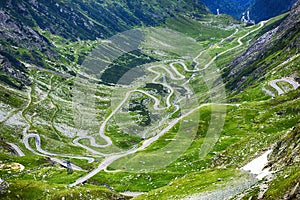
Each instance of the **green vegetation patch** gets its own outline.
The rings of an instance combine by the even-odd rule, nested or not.
[[[27,181],[14,181],[9,183],[10,185],[7,190],[4,194],[0,194],[0,197],[6,199],[10,200],[17,199],[29,199],[34,200],[43,199],[47,200],[76,199],[83,199],[88,200],[92,199],[115,200],[122,198],[127,199],[123,197],[123,196],[113,192],[104,187],[97,187],[91,186],[71,188],[66,188],[65,185],[57,184],[49,184],[45,182],[41,181],[25,180]]]
[[[116,84],[123,76],[125,74],[130,70],[136,67],[144,65],[144,64],[153,62],[157,61],[157,60],[144,54],[139,50],[134,50],[134,51],[124,54],[115,60],[113,64],[109,65],[102,75],[101,78],[105,83],[111,83]],[[127,80],[125,81],[129,83],[133,81],[134,80]],[[130,77],[133,78],[139,78],[137,77]]]
[[[182,33],[185,34],[190,37],[194,38],[198,41],[206,41],[204,40],[216,41],[220,39],[220,38],[224,38],[228,36],[234,32],[234,30],[225,30],[221,29],[216,26],[211,26],[213,25],[208,23],[210,22],[204,23],[200,23],[200,22],[182,15],[178,15],[172,18],[168,18],[166,21],[166,27],[170,28],[174,30]]]
[[[240,172],[239,170],[227,169],[209,169],[211,170],[200,171],[202,172],[190,174],[178,179],[176,179],[171,182],[167,186],[151,191],[144,195],[139,196],[133,199],[140,200],[138,199],[154,199],[181,199],[188,196],[199,193],[216,189],[221,189],[225,187],[227,182],[231,181],[234,176],[236,180],[239,179],[246,178],[248,175]]]

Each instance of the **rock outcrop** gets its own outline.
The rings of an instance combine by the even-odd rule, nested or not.
[[[282,169],[287,166],[289,166],[295,163],[296,162],[300,162],[300,125],[299,125],[295,127],[294,126],[293,130],[288,133],[286,137],[285,137],[277,143],[273,149],[273,150],[269,157],[270,161],[269,165],[273,171],[277,171]]]
[[[227,87],[233,90],[241,90],[248,86],[251,82],[256,81],[265,74],[269,70],[265,70],[275,62],[276,62],[277,56],[281,58],[281,54],[284,52],[285,56],[287,59],[298,53],[300,49],[300,34],[299,36],[300,28],[300,1],[297,1],[294,5],[290,13],[279,25],[274,28],[270,24],[269,26],[273,28],[270,31],[267,26],[264,30],[268,30],[268,31],[264,33],[251,45],[246,50],[243,54],[239,56],[230,63],[229,66],[231,69],[224,78],[228,80]],[[271,60],[265,59],[270,56],[274,54],[274,58]],[[247,79],[247,82],[244,81]]]

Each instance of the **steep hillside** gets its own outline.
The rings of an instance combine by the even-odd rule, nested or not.
[[[220,0],[222,1],[216,0],[203,0],[201,1],[205,3],[212,13],[216,13],[218,8],[220,11],[220,13],[226,14],[230,15],[239,20],[241,18],[242,14],[255,0],[241,0],[243,1],[235,0]]]
[[[270,162],[268,166],[275,171],[279,171],[276,176],[272,182],[268,184],[268,188],[263,196],[265,198],[269,198],[273,196],[277,196],[281,198],[290,199],[300,199],[300,174],[299,170],[294,172],[294,170],[300,167],[300,156],[299,158],[300,152],[300,126],[298,121],[298,125],[293,128],[284,138],[277,142],[275,146],[274,145],[274,150],[270,156]]]
[[[75,40],[80,39],[91,39],[102,38],[111,36],[117,32],[125,31],[135,26],[148,25],[156,25],[162,22],[166,18],[177,12],[180,12],[199,15],[206,12],[204,5],[195,1],[184,1],[176,2],[164,0],[158,1],[121,1],[117,2],[107,1],[82,1],[78,0],[72,1],[62,1],[58,0],[44,1],[20,1],[12,0],[10,1],[4,1],[0,3],[1,10],[7,11],[11,17],[11,20],[17,19],[26,25],[32,27],[36,27],[37,26],[44,30],[48,30],[53,34],[59,35],[67,39]]]
[[[253,5],[251,5],[249,9],[250,9],[251,13],[251,18],[258,22],[269,19],[285,12],[289,10],[291,7],[296,1],[297,0],[256,0]]]
[[[154,26],[163,23],[166,18],[172,16],[177,13],[199,16],[207,13],[205,6],[197,1],[155,1],[121,1],[117,2],[109,1],[84,1],[78,0],[72,1],[48,0],[36,1],[28,1],[11,0],[9,1],[0,1],[0,58],[1,70],[0,68],[1,81],[14,87],[20,89],[30,84],[25,67],[20,61],[36,65],[43,68],[62,68],[62,66],[52,66],[48,63],[63,63],[68,66],[75,60],[67,55],[67,59],[57,51],[55,44],[51,43],[45,36],[45,31],[71,41],[86,40],[93,40],[106,38],[123,31],[139,26]],[[80,54],[81,58],[85,55]]]
[[[264,77],[263,75],[269,72],[283,62],[291,58],[299,53],[300,45],[299,47],[300,33],[300,5],[298,1],[293,7],[289,15],[280,17],[274,22],[270,21],[264,30],[260,34],[261,36],[241,55],[229,64],[229,67],[225,73],[229,89],[238,91],[244,89],[250,85],[255,83]]]
[[[250,12],[250,18],[257,23],[261,21],[266,20],[281,14],[288,11],[291,7],[297,0],[241,0],[243,1],[235,0],[223,0],[219,1],[215,0],[201,0],[205,3],[212,13],[217,13],[217,9],[219,9],[220,13],[224,13],[232,16],[238,20],[241,19],[243,13],[245,13],[248,9]]]

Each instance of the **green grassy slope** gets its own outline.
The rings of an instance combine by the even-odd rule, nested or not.
[[[89,156],[95,158],[94,164],[83,160],[72,158],[71,162],[89,171],[97,167],[104,158],[99,155],[93,155],[88,151],[71,143],[78,136],[88,134],[95,137],[99,144],[105,143],[99,136],[99,125],[113,110],[112,102],[117,101],[121,94],[125,94],[126,89],[113,87],[102,84],[80,70],[79,65],[84,57],[102,42],[97,40],[72,41],[43,30],[38,30],[53,46],[62,62],[44,56],[41,62],[45,63],[46,69],[36,67],[29,68],[26,76],[33,82],[26,90],[22,91],[1,82],[1,109],[0,138],[1,136],[0,177],[11,184],[0,196],[4,198],[45,199],[79,198],[88,199],[114,199],[123,198],[118,192],[130,191],[148,192],[134,199],[177,199],[200,194],[219,194],[227,190],[232,196],[248,188],[244,193],[243,199],[256,198],[259,192],[259,182],[250,188],[255,181],[253,176],[238,169],[275,144],[288,146],[287,151],[274,151],[271,160],[276,168],[276,161],[283,157],[292,158],[296,153],[299,133],[300,107],[299,90],[293,90],[289,84],[279,83],[280,87],[289,89],[283,95],[272,97],[264,92],[263,88],[276,92],[268,83],[273,80],[288,77],[299,80],[298,36],[299,37],[298,23],[286,23],[289,17],[279,16],[269,21],[265,27],[251,34],[242,40],[243,44],[233,50],[219,56],[214,63],[215,68],[209,67],[211,78],[218,71],[223,74],[223,82],[227,87],[227,92],[226,107],[225,123],[215,146],[204,156],[199,155],[212,119],[219,117],[212,113],[212,106],[204,106],[199,110],[199,114],[182,120],[188,121],[196,117],[197,121],[196,133],[187,149],[164,168],[149,170],[133,171],[126,169],[126,164],[137,161],[138,167],[143,168],[142,158],[152,154],[157,156],[157,160],[166,158],[164,148],[179,138],[178,133],[180,126],[176,125],[163,136],[144,150],[118,160],[110,166],[109,170],[121,169],[113,173],[102,171],[90,179],[82,186],[67,188],[66,186],[87,173],[83,171],[78,171],[68,174],[66,169],[52,162],[45,156],[39,156],[26,149],[22,141],[26,133],[37,133],[41,135],[42,148],[51,152]],[[208,16],[202,18],[192,19],[185,15],[177,15],[173,18],[168,18],[164,26],[147,29],[145,40],[140,51],[123,55],[109,66],[113,67],[127,64],[126,56],[130,57],[130,67],[144,63],[144,59],[169,60],[180,59],[192,69],[193,58],[205,49],[205,53],[197,59],[204,63],[212,59],[215,55],[239,45],[239,38],[260,26],[244,27],[238,25],[231,19],[225,16],[220,17]],[[272,199],[281,198],[295,187],[299,178],[299,160],[293,158],[291,162],[284,160],[277,163],[281,167],[270,183],[264,197]],[[256,45],[256,40],[280,24],[280,40],[272,39],[264,54],[255,57],[255,63],[248,64],[251,57],[242,57],[244,65],[233,78],[228,75],[237,67],[231,63],[236,57],[250,51]],[[115,145],[122,148],[131,148],[136,145],[141,145],[142,139],[140,135],[126,135],[111,123],[109,127],[109,133]],[[200,104],[209,100],[209,94],[200,95],[208,90],[200,72],[191,81]],[[16,143],[26,155],[25,157],[14,156],[15,152],[6,142]],[[74,102],[78,96],[82,98],[80,114],[74,111]],[[149,85],[141,85],[140,90],[150,90]],[[162,99],[164,94],[160,92],[152,94]],[[132,100],[148,99],[144,96],[136,96]],[[130,117],[134,118],[137,110],[131,109]],[[238,32],[220,43],[222,39],[234,33],[237,27]],[[88,141],[79,141],[91,148],[98,149],[91,146]],[[29,144],[35,149],[34,140],[30,139]],[[183,72],[182,66],[176,64],[178,71]],[[124,116],[119,115],[112,120],[116,121]],[[192,73],[185,72],[186,77],[191,77]],[[169,110],[160,112],[172,113],[172,106]],[[178,112],[172,114],[171,118],[178,116]],[[113,74],[116,71],[114,67],[109,73]],[[18,164],[25,166],[24,171]],[[149,106],[154,104],[149,99]],[[152,111],[147,110],[146,116]],[[231,29],[224,29],[229,25]],[[82,75],[74,77],[76,73]],[[139,109],[145,111],[144,106]]]

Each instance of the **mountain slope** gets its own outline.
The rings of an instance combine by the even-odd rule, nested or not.
[[[296,1],[297,0],[256,0],[253,5],[249,8],[251,12],[251,18],[258,22],[269,19],[285,12],[289,10],[291,7]]]
[[[237,199],[269,199],[298,198],[299,184],[299,144],[300,92],[289,81],[298,86],[300,65],[299,46],[299,0],[290,13],[276,17],[263,24],[245,27],[226,15],[217,16],[208,14],[203,5],[191,0],[181,1],[152,0],[148,1],[123,0],[119,1],[84,0],[11,1],[1,2],[0,59],[0,176],[0,198],[7,199],[23,198],[28,199],[129,199],[136,194],[145,193],[135,199],[218,199],[233,198],[238,195]],[[241,170],[243,166],[261,155],[267,149],[274,150],[269,155],[267,166],[275,172],[259,182],[254,174]],[[131,30],[144,33],[143,42],[139,43],[139,34],[109,36],[119,31],[146,25],[155,27]],[[103,63],[108,67],[101,70],[101,81],[92,73],[87,74],[84,68],[88,62],[97,74]],[[127,51],[118,45],[120,41],[139,49]],[[129,82],[129,87],[119,83],[121,76]],[[100,81],[118,83],[108,85]],[[213,98],[219,98],[220,102],[214,103]],[[131,45],[137,40],[139,46]]]
[[[37,26],[44,30],[48,30],[53,34],[59,35],[67,39],[75,40],[80,39],[93,39],[107,37],[111,36],[116,33],[127,30],[135,26],[148,25],[154,26],[162,22],[166,18],[177,12],[196,14],[207,13],[203,4],[199,3],[196,1],[188,1],[184,0],[179,2],[175,2],[166,0],[157,1],[153,0],[145,2],[143,1],[133,1],[131,0],[115,2],[97,0],[99,1],[80,1],[82,0],[66,1],[54,0],[48,1],[44,0],[40,1],[19,1],[14,0],[1,2],[0,6],[1,10],[5,10],[10,14],[11,18],[16,18],[21,21],[26,25],[32,27]]]
[[[275,23],[275,27],[271,24],[265,28],[260,37],[241,55],[229,64],[230,71],[227,72],[228,87],[232,90],[240,90],[249,86],[249,84],[256,82],[260,77],[268,72],[281,63],[287,60],[296,54],[298,54],[300,49],[299,43],[300,37],[300,6],[299,1],[293,6],[291,13],[286,17],[282,16],[278,26],[278,22]]]
[[[288,15],[279,16],[269,21],[262,30],[257,31],[254,38],[249,37],[242,41],[251,44],[234,52],[231,52],[220,56],[217,61],[217,66],[224,70],[224,77],[228,90],[228,102],[236,103],[237,107],[233,106],[227,106],[227,118],[219,141],[212,151],[208,169],[200,171],[177,178],[165,186],[151,191],[133,199],[164,199],[168,198],[175,199],[270,199],[298,199],[300,190],[299,183],[299,132],[300,108],[299,87],[293,90],[291,85],[279,82],[278,85],[284,90],[284,94],[278,95],[276,90],[271,90],[276,94],[273,98],[265,92],[264,88],[271,89],[270,82],[275,79],[280,79],[284,77],[295,82],[299,79],[300,64],[299,49],[299,9],[300,1],[298,1]],[[240,168],[261,155],[268,149],[272,151],[268,157],[268,161],[262,168],[269,168],[272,172],[261,180],[256,179],[257,174],[247,177],[240,171],[231,171]],[[199,144],[206,131],[202,131],[189,150],[179,160],[177,164],[188,168],[195,162],[201,163],[207,161],[194,159],[194,155],[198,153]],[[211,117],[204,108],[201,112],[201,118],[204,122]],[[228,65],[227,61],[234,58],[232,54],[241,54]],[[201,124],[201,130],[206,129],[207,124]]]
[[[54,44],[49,41],[42,32],[43,31],[59,36],[71,41],[86,40],[95,40],[98,38],[106,38],[123,31],[131,29],[137,26],[154,26],[163,23],[166,18],[178,13],[193,15],[198,15],[207,14],[205,6],[197,1],[184,0],[176,2],[167,0],[137,1],[130,0],[117,2],[107,1],[92,1],[70,0],[66,1],[54,0],[28,1],[10,0],[10,1],[0,1],[0,24],[1,28],[0,33],[0,62],[1,66],[0,73],[2,81],[16,88],[22,88],[30,83],[26,74],[26,70],[24,66],[20,61],[33,64],[45,68],[50,68],[49,63],[44,60],[48,60],[55,63],[58,60],[69,65],[72,61],[65,60],[57,51]]]
[[[291,7],[297,0],[241,0],[243,1],[235,0],[223,0],[219,1],[215,0],[202,0],[210,10],[211,12],[216,14],[218,8],[220,11],[220,13],[224,13],[232,16],[237,19],[241,19],[243,13],[245,13],[248,9],[250,12],[250,18],[257,23],[261,21],[266,20],[281,14],[288,11]]]
[[[241,0],[243,1],[235,0],[202,0],[202,2],[204,2],[210,10],[212,13],[216,13],[218,8],[220,11],[220,13],[224,13],[232,16],[237,19],[240,19],[242,15],[242,13],[255,1],[253,0]]]

